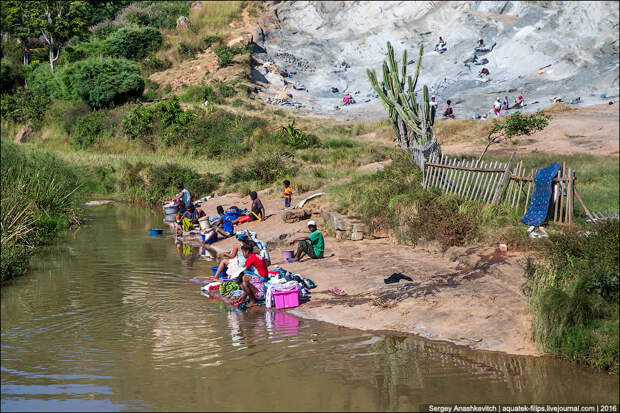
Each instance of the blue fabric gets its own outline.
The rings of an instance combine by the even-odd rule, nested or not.
[[[234,233],[234,227],[232,221],[230,217],[226,215],[223,215],[222,218],[223,218],[222,227],[224,230],[231,234]]]
[[[530,206],[524,217],[520,221],[527,225],[531,225],[537,227],[541,225],[547,217],[552,190],[551,181],[561,169],[561,165],[555,163],[547,167],[538,171],[534,179],[534,189]]]

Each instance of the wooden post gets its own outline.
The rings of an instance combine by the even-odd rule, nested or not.
[[[560,182],[556,181],[553,186],[554,190],[554,196],[555,194],[554,201],[554,222],[557,222],[558,212],[559,196],[561,195],[559,194]],[[556,178],[560,179],[560,171],[558,171]]]
[[[563,162],[562,165],[561,187],[560,197],[559,216],[559,223],[563,223],[563,217],[564,213],[563,208],[565,205],[565,200],[564,202],[565,195],[564,195],[566,187],[566,185],[564,179],[566,175],[565,166],[565,162]]]
[[[507,164],[504,172],[499,182],[499,184],[491,202],[491,203],[495,204],[499,202],[501,196],[506,184],[507,179],[511,173],[512,162],[513,162],[515,156],[515,152],[513,152]]]
[[[573,225],[573,187],[574,183],[573,178],[574,171],[570,168],[568,170],[568,180],[567,191],[566,198],[567,196],[566,207],[566,217],[565,222],[569,225]]]
[[[574,190],[574,194],[581,206],[584,210],[585,214],[591,219],[595,219],[594,218],[589,210],[586,206],[584,202],[575,187]]]
[[[528,208],[529,208],[529,200],[530,192],[532,185],[533,179],[535,176],[535,171],[536,170],[532,169],[530,175],[531,179],[532,177],[532,181],[531,181],[528,180],[528,185],[525,204],[524,210],[524,214],[526,213]]]

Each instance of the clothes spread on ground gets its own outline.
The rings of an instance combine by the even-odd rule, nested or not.
[[[324,241],[322,233],[317,229],[308,236],[308,237],[313,248],[315,253],[316,257],[323,257],[324,249]]]
[[[256,288],[256,292],[254,293],[256,300],[264,300],[265,298],[266,288],[265,284],[266,280],[267,279],[262,277],[254,275],[250,275],[250,277],[249,282]]]
[[[387,278],[383,280],[385,284],[398,283],[401,279],[409,281],[414,281],[408,276],[404,275],[401,273],[394,273]]]
[[[555,163],[545,168],[539,170],[536,174],[534,181],[534,189],[530,206],[524,217],[520,221],[527,225],[538,227],[544,222],[547,216],[552,190],[552,180],[562,168],[560,164]]]
[[[245,257],[241,254],[243,258],[243,266],[240,262],[238,257],[229,260],[229,264],[228,264],[226,269],[226,273],[230,279],[234,279],[238,277],[245,269]]]
[[[260,257],[257,254],[253,253],[246,258],[245,267],[254,267],[259,275],[264,278],[268,278],[268,268],[265,260]]]
[[[225,281],[227,282],[222,282],[222,283],[219,288],[220,294],[224,297],[228,295],[234,290],[239,290],[239,286],[237,282],[235,281]]]

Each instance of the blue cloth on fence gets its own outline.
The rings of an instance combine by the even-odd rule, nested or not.
[[[551,198],[552,188],[551,181],[561,169],[561,165],[555,163],[538,171],[534,179],[534,189],[530,206],[524,217],[520,221],[527,225],[531,225],[537,227],[541,225],[545,220],[548,213],[549,203]]]

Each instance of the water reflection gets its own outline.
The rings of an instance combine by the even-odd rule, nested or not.
[[[297,318],[283,311],[258,309],[242,313],[232,311],[224,303],[202,297],[190,278],[209,274],[212,263],[200,258],[198,247],[175,244],[172,234],[150,239],[147,230],[162,220],[159,212],[118,205],[107,205],[91,209],[94,220],[68,235],[68,240],[38,256],[32,273],[1,290],[1,349],[2,411],[21,410],[250,410],[416,410],[422,403],[459,402],[618,402],[617,377],[551,359],[523,357],[471,351],[442,343],[430,342],[410,336],[363,332]],[[243,397],[230,397],[231,386],[247,389]]]

